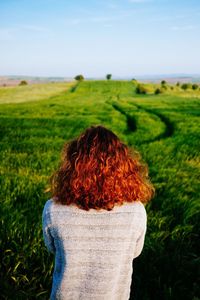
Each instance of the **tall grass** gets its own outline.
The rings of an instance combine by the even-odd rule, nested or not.
[[[143,252],[134,262],[133,281],[131,299],[138,300],[172,300],[187,299],[196,300],[200,299],[200,294],[198,278],[199,256],[199,213],[200,209],[198,176],[199,172],[199,96],[194,97],[176,92],[159,95],[136,95],[135,86],[132,82],[120,81],[88,81],[79,83],[74,89],[63,83],[62,87],[54,83],[54,91],[46,85],[48,91],[39,93],[35,85],[36,98],[32,95],[31,89],[24,94],[22,90],[29,87],[5,88],[0,93],[0,112],[0,180],[1,186],[0,195],[1,203],[0,207],[1,219],[0,235],[1,243],[1,265],[0,278],[2,299],[48,299],[51,287],[51,278],[53,266],[53,257],[47,252],[43,242],[41,224],[41,215],[44,204],[50,195],[44,192],[48,184],[48,178],[59,164],[60,154],[64,142],[76,136],[86,128],[92,125],[101,124],[111,129],[125,142],[131,147],[139,150],[149,167],[149,173],[156,190],[156,196],[146,207],[148,214],[148,228]],[[22,103],[8,103],[13,99],[21,99]]]

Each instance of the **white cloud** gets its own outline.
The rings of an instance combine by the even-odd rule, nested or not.
[[[185,25],[181,26],[173,26],[172,25],[171,30],[176,31],[183,31],[192,30],[197,28],[197,26],[193,25]]]
[[[20,25],[19,30],[23,29],[21,30],[25,29],[23,30],[28,30],[36,32],[42,32],[40,33],[47,32],[48,30],[47,28],[33,25],[27,25],[29,24],[21,26]]]
[[[151,2],[154,0],[129,0],[130,3],[134,3],[139,4],[144,3]]]
[[[82,21],[82,19],[76,18],[72,19],[71,18],[70,23],[73,25],[79,25]]]
[[[111,17],[113,16],[107,17],[101,16],[97,17],[99,16],[95,17],[93,17],[88,20],[95,23],[102,23],[110,21],[117,20],[120,18],[118,17],[113,17],[115,16]]]
[[[108,2],[107,7],[111,9],[115,9],[119,8],[119,5],[118,5],[114,3],[109,3]]]
[[[18,37],[20,33],[28,32],[43,33],[49,33],[49,30],[46,28],[38,26],[32,25],[28,25],[28,24],[26,25],[22,25],[13,27],[1,28],[0,31],[0,40],[5,41],[10,41],[17,40]]]
[[[16,34],[18,31],[18,29],[16,28],[1,28],[0,31],[0,40],[7,41],[13,40],[15,38]]]
[[[108,25],[109,27],[113,24],[110,24],[110,22],[113,22],[122,20],[130,16],[130,11],[126,11],[128,12],[121,13],[120,15],[110,16],[97,16],[81,18],[77,18],[69,19],[62,22],[65,24],[69,23],[73,25],[77,25],[85,23],[92,23],[101,24],[105,24],[106,28]]]
[[[111,24],[104,24],[104,27],[109,28],[113,27],[113,25]]]

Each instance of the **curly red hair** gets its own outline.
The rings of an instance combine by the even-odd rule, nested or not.
[[[121,205],[125,202],[130,202],[137,201],[146,202],[150,200],[154,194],[155,190],[148,177],[148,168],[146,164],[141,162],[141,156],[137,151],[129,149],[113,132],[100,125],[98,126],[92,126],[86,130],[77,138],[72,140],[64,145],[62,153],[62,159],[59,169],[50,177],[52,197],[55,201],[62,204],[69,205],[73,203],[84,210],[88,210],[91,208],[98,209],[112,210],[115,205]]]

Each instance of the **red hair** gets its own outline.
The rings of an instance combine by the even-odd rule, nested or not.
[[[155,190],[148,177],[148,168],[146,164],[141,162],[140,154],[136,150],[131,150],[111,131],[102,126],[91,126],[77,138],[72,140],[64,145],[62,152],[62,157],[60,166],[56,172],[50,177],[51,186],[51,190],[54,201],[66,205],[73,203],[84,210],[89,210],[90,208],[111,210],[116,205],[121,205],[125,202],[130,202],[137,201],[146,202],[150,200],[154,194]]]

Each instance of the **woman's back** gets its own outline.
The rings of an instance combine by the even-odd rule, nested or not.
[[[45,243],[49,250],[55,254],[55,263],[51,299],[58,299],[75,300],[82,299],[87,300],[91,299],[106,300],[128,300],[130,295],[130,289],[132,277],[132,262],[142,251],[146,229],[147,218],[146,211],[143,204],[139,201],[135,201],[131,203],[124,202],[121,206],[116,205],[111,211],[103,210],[98,211],[94,209],[87,211],[79,208],[75,205],[64,205],[57,203],[51,199],[46,202],[43,212],[43,231]]]

